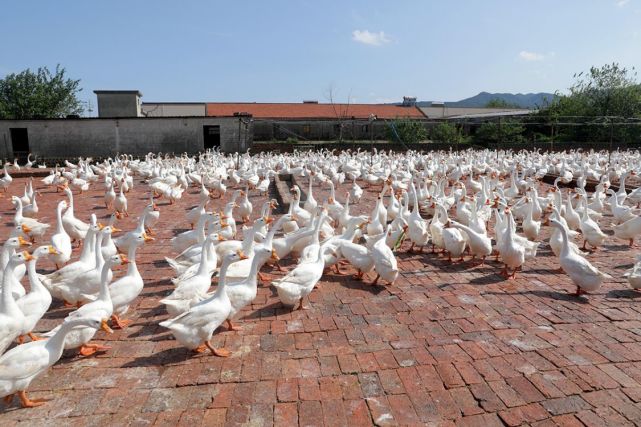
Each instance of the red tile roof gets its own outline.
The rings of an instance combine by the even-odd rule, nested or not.
[[[255,118],[286,119],[336,119],[337,117],[348,118],[367,119],[372,113],[380,119],[411,118],[426,118],[419,108],[385,104],[334,104],[312,103],[207,103],[207,116],[232,116],[236,113],[240,112],[252,114]]]

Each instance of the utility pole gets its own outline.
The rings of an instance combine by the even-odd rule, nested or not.
[[[237,149],[237,153],[240,153],[241,139],[241,130],[242,118],[239,114],[238,120],[239,118],[238,127],[238,132]]]
[[[610,127],[609,144],[609,148],[610,152],[612,151],[613,147],[613,118],[611,117],[609,118],[610,122]]]
[[[370,150],[372,154],[374,145],[373,140],[373,127],[374,123],[377,119],[377,116],[373,114],[370,114],[368,118],[370,131],[370,146],[371,144]]]

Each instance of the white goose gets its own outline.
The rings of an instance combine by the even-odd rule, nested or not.
[[[452,256],[456,257],[460,256],[462,262],[464,252],[467,245],[466,234],[462,233],[459,229],[451,226],[451,223],[448,219],[448,223],[445,224],[441,232],[444,248],[448,254],[448,261],[453,263]]]
[[[50,337],[56,334],[66,323],[82,318],[92,318],[101,319],[100,328],[106,332],[111,333],[112,331],[107,324],[107,321],[113,313],[113,306],[109,290],[108,274],[111,269],[116,266],[129,263],[127,259],[124,255],[114,255],[106,261],[102,269],[101,278],[100,292],[97,299],[87,304],[68,314],[63,324],[62,324],[42,336]],[[97,331],[97,328],[84,327],[75,329],[65,337],[64,349],[74,349],[79,348],[79,354],[83,356],[89,356],[99,352],[109,350],[110,347],[98,344],[89,343]]]
[[[373,284],[377,284],[379,279],[385,280],[389,285],[393,285],[398,277],[399,272],[396,258],[389,246],[387,246],[385,237],[391,234],[391,227],[389,224],[386,231],[373,245],[371,251],[374,262],[374,268],[378,276],[374,279]]]
[[[518,269],[525,263],[525,247],[518,242],[516,238],[516,234],[514,228],[514,222],[511,211],[507,210],[506,218],[505,221],[507,221],[505,235],[502,239],[502,243],[499,249],[502,261],[504,265],[503,275],[507,278],[509,277],[514,278]],[[512,274],[510,276],[508,269],[513,268]]]
[[[169,329],[179,343],[190,350],[197,352],[202,352],[208,349],[215,355],[221,357],[228,357],[231,353],[223,348],[214,348],[210,342],[213,333],[221,324],[227,320],[232,309],[231,302],[226,291],[225,274],[229,265],[243,258],[243,254],[241,252],[227,254],[222,263],[218,287],[212,296],[197,303],[187,311],[171,319],[161,322],[160,325]]]
[[[132,321],[119,318],[127,312],[132,302],[139,296],[143,289],[144,283],[142,278],[137,268],[136,259],[136,250],[148,240],[144,237],[142,233],[129,245],[127,257],[127,271],[125,275],[110,284],[109,290],[113,306],[113,312],[111,318],[113,327],[122,329],[128,326]]]
[[[79,275],[95,268],[95,255],[94,253],[96,236],[100,228],[96,225],[92,225],[87,232],[82,251],[78,260],[65,266],[54,272],[46,275],[40,275],[39,278],[52,295],[59,299],[63,299],[60,285],[70,283]]]
[[[88,230],[89,230],[89,224],[83,222],[75,217],[74,210],[74,201],[72,192],[68,187],[64,187],[64,191],[69,199],[68,207],[62,217],[63,226],[67,233],[72,238],[72,242],[84,240]]]
[[[176,287],[169,295],[159,302],[165,305],[168,312],[171,316],[175,316],[188,310],[193,303],[201,300],[211,285],[211,280],[213,272],[208,261],[208,256],[210,251],[214,250],[211,236],[208,236],[204,244],[204,248],[201,253],[201,257],[196,274],[186,277],[178,283],[175,283]]]
[[[63,226],[62,211],[66,209],[68,204],[63,200],[58,203],[56,210],[56,220],[57,218],[56,227],[54,233],[51,237],[51,245],[56,249],[55,253],[49,255],[49,259],[54,263],[57,269],[66,264],[70,259],[72,252],[71,238],[67,233]]]
[[[228,297],[231,303],[231,309],[227,319],[227,324],[230,330],[234,330],[238,329],[232,322],[242,308],[248,305],[256,298],[257,290],[258,273],[261,267],[270,257],[274,258],[275,254],[271,248],[261,245],[254,249],[254,254],[252,258],[250,269],[246,277],[239,280],[230,281],[224,285]]]
[[[318,203],[315,199],[313,195],[313,184],[315,176],[315,172],[311,172],[309,176],[309,184],[307,197],[305,202],[302,208],[311,214],[315,214]]]
[[[638,291],[641,290],[641,254],[638,254],[636,258],[634,266],[623,275],[623,276],[627,278],[628,282],[633,289]]]
[[[36,272],[36,263],[39,258],[53,254],[55,255],[57,251],[52,245],[40,246],[33,251],[31,260],[27,261],[27,268],[30,287],[30,292],[25,295],[16,301],[25,318],[21,334],[18,338],[21,344],[26,333],[33,341],[40,339],[36,336],[32,332],[38,322],[47,311],[52,301],[51,295],[41,282]]]
[[[245,223],[249,221],[251,214],[253,210],[253,207],[251,203],[248,198],[249,189],[245,188],[240,194],[242,198],[238,205],[238,212],[241,217],[241,223]]]
[[[20,235],[16,235],[8,238],[5,242],[0,253],[0,284],[2,284],[4,277],[4,270],[12,256],[15,255],[17,249],[22,246],[31,246],[31,243],[27,241]],[[13,273],[18,282],[23,278],[26,272],[26,268],[24,264],[20,264],[15,269]],[[18,298],[25,294],[20,292],[20,290],[13,290],[14,298]],[[17,230],[21,232],[21,228],[17,226]]]
[[[563,244],[559,259],[561,266],[564,271],[571,279],[577,288],[575,295],[578,296],[597,290],[605,278],[612,278],[609,275],[601,272],[597,269],[587,260],[570,249],[569,244],[568,233],[566,227],[558,221],[553,219],[549,221],[552,226],[560,229],[563,241]]]
[[[34,258],[28,252],[24,251],[16,254],[12,256],[4,270],[4,278],[2,286],[3,293],[0,296],[0,354],[2,354],[21,333],[25,328],[26,319],[16,302],[12,294],[12,288],[13,284],[8,278],[13,277],[14,271],[17,266],[29,261]]]
[[[3,167],[4,175],[0,180],[0,189],[1,187],[4,192],[6,192],[13,180],[7,168],[7,163],[5,163]]]
[[[23,214],[23,205],[21,199],[13,195],[12,200],[16,207],[16,212],[14,218],[14,224],[22,226],[23,232],[29,236],[32,240],[32,241],[36,238],[41,238],[47,231],[50,226],[49,224],[42,223],[32,218],[24,217]]]
[[[598,224],[588,214],[587,202],[584,194],[583,199],[583,208],[580,225],[580,229],[584,239],[583,248],[585,250],[588,243],[595,249],[602,245],[607,237],[607,235],[602,232]]]
[[[298,310],[302,310],[306,309],[303,303],[303,299],[310,294],[322,276],[324,268],[324,254],[319,246],[313,259],[300,263],[284,277],[272,281],[272,285],[277,289],[278,295],[283,305],[293,307],[299,303]]]
[[[480,265],[483,265],[486,257],[492,254],[492,240],[485,234],[479,233],[469,227],[454,221],[450,220],[450,225],[465,232],[468,237],[467,242],[469,245],[473,258],[479,257],[481,258]]]
[[[33,380],[39,377],[58,361],[62,355],[66,338],[75,328],[86,328],[97,330],[103,323],[101,318],[95,317],[82,317],[64,323],[49,339],[32,342],[15,347],[0,357],[0,397],[4,397],[5,404],[10,404],[16,393],[23,408],[36,407],[44,404],[47,399],[29,399],[26,391]]]

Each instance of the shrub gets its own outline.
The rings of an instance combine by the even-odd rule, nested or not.
[[[414,120],[404,119],[396,119],[389,124],[387,131],[388,140],[393,141],[399,141],[406,143],[415,143],[427,139],[427,132],[422,122]]]
[[[430,137],[433,141],[453,144],[457,144],[461,142],[461,135],[456,125],[447,122],[443,122],[432,128],[430,133]]]

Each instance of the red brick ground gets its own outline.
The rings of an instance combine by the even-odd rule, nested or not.
[[[179,229],[184,229],[184,211],[195,203],[197,190],[191,189],[176,206],[162,205],[158,240],[142,248],[138,262],[146,286],[142,296],[132,308],[133,326],[109,336],[99,331],[96,339],[107,340],[113,349],[96,357],[80,358],[68,353],[45,375],[34,382],[30,389],[32,397],[49,397],[54,400],[36,409],[0,406],[0,425],[261,425],[483,425],[641,425],[641,294],[629,290],[621,275],[632,262],[634,253],[620,242],[610,240],[605,249],[590,256],[595,265],[616,277],[591,296],[579,299],[566,295],[573,287],[567,277],[552,272],[559,266],[544,243],[535,262],[529,262],[516,280],[505,281],[497,275],[500,266],[492,262],[484,267],[471,267],[469,262],[450,265],[434,254],[398,254],[401,276],[394,287],[375,287],[354,281],[348,276],[327,275],[311,296],[311,310],[293,312],[282,308],[273,289],[260,286],[256,301],[245,313],[240,332],[221,331],[213,339],[234,352],[229,359],[190,354],[157,324],[168,316],[158,302],[170,289],[170,269],[162,260],[170,251],[169,238]],[[78,217],[87,218],[90,210],[104,218],[102,184],[76,200]],[[40,200],[41,217],[54,224],[55,190],[45,189]],[[130,212],[139,213],[148,199],[147,187],[138,183],[129,197]],[[56,303],[37,328],[46,331],[59,323],[68,311]],[[10,203],[3,198],[0,208],[5,215],[4,236],[11,218]],[[368,212],[372,208],[373,193],[353,209]],[[255,218],[259,212],[261,198],[252,194]],[[11,193],[22,193],[22,180],[14,180]],[[135,220],[132,216],[118,225],[130,230]],[[345,188],[337,195],[342,201]]]

